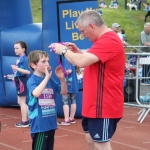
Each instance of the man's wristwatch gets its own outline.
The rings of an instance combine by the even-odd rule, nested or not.
[[[64,56],[68,49],[66,48],[62,50],[62,55]]]

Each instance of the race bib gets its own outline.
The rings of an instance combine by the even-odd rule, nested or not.
[[[54,106],[55,106],[54,95],[53,89],[48,89],[48,88],[43,91],[43,92],[38,98],[39,105],[43,107]]]

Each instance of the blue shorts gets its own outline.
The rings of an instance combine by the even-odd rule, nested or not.
[[[83,129],[85,132],[90,134],[92,139],[93,139],[94,142],[106,142],[110,141],[110,140],[115,132],[116,130],[117,124],[121,118],[110,119],[106,118],[89,118],[83,117],[82,120],[82,125]]]
[[[32,150],[53,150],[54,144],[54,140],[55,130],[51,130],[49,131],[37,133],[33,133],[31,134],[32,140]]]
[[[18,96],[27,96],[28,92],[27,91],[27,86],[26,86],[28,78],[25,76],[18,76],[20,77],[15,77],[15,81],[17,93]]]
[[[71,104],[75,104],[76,102],[76,94],[74,93],[68,93],[67,95],[63,95],[62,98],[63,105],[68,105],[68,100],[72,101],[71,102]]]

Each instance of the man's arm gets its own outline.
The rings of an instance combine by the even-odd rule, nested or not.
[[[74,53],[70,50],[69,50],[65,53],[64,57],[65,55],[65,57],[68,61],[76,66],[81,67],[79,68],[83,68],[95,63],[99,61],[99,58],[95,55],[87,52],[80,54],[82,53]]]
[[[57,54],[62,55],[62,53],[63,49],[67,49],[67,51],[64,55],[65,58],[72,64],[81,68],[87,67],[88,66],[99,61],[99,59],[96,55],[86,52],[83,53],[75,44],[67,46],[61,45],[63,44],[56,43],[54,46],[54,52]]]

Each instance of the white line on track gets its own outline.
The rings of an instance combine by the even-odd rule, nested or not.
[[[135,126],[130,126],[128,127],[119,128],[116,130],[122,129],[120,130],[125,129],[135,128]]]
[[[0,114],[1,115],[7,116],[8,117],[20,119],[20,117],[12,116],[4,114]]]
[[[8,147],[15,150],[21,150],[23,149],[19,149],[15,147],[11,146],[7,144],[1,143],[0,141],[0,145],[2,145],[6,147]]]
[[[115,143],[129,147],[134,148],[137,150],[148,150],[146,149],[145,149],[138,147],[126,144],[119,142],[118,142],[111,140],[111,142]]]
[[[68,136],[69,135],[65,135],[61,136],[55,136],[55,138],[60,138]]]
[[[149,144],[150,142],[150,141],[146,142],[142,142],[145,144]]]
[[[85,133],[78,132],[76,131],[70,130],[63,128],[59,127],[59,129],[65,130],[76,133],[80,134],[85,135]]]
[[[55,138],[59,138],[66,137],[69,135],[64,135],[60,136],[55,136]],[[32,140],[28,140],[26,141],[21,141],[24,143],[32,142]]]
[[[121,120],[121,121],[130,123],[137,124],[143,126],[150,126],[150,125],[137,122],[138,123],[130,121],[129,121],[122,119]]]
[[[137,115],[137,113],[133,113],[135,114],[127,114],[122,117],[129,116],[133,115],[131,116],[136,115]]]
[[[32,142],[32,140],[28,140],[26,141],[22,141],[23,143]]]

